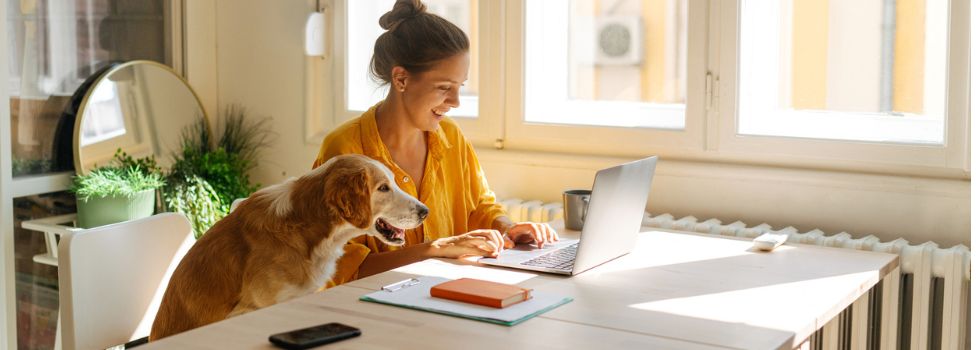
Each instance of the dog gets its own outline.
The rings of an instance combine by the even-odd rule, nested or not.
[[[362,155],[340,155],[304,175],[254,193],[204,234],[188,252],[174,271],[151,329],[150,340],[155,340],[311,293],[323,287],[335,272],[336,262],[343,254],[343,247],[349,240],[364,234],[376,237],[386,244],[397,246],[405,243],[405,230],[420,226],[428,213],[428,207],[399,188],[391,171],[381,163]]]

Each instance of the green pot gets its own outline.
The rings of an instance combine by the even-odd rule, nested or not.
[[[138,193],[132,197],[121,196],[91,197],[86,201],[79,199],[77,203],[77,225],[82,228],[90,228],[152,216],[154,209],[156,190],[150,189]]]

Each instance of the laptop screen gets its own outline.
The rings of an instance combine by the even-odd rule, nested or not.
[[[655,156],[598,171],[595,178],[574,267],[573,275],[630,252],[635,244],[642,221],[656,164],[658,158]]]

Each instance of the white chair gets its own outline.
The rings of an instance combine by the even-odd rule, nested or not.
[[[23,221],[21,225],[24,229],[36,231],[44,233],[46,251],[42,254],[38,254],[33,257],[34,262],[57,267],[58,265],[58,236],[71,234],[84,229],[75,227],[76,217],[76,213]]]
[[[195,241],[190,224],[182,214],[162,213],[151,217],[79,231],[62,237],[59,246],[59,266],[60,314],[63,349],[104,349],[147,336],[173,270]]]
[[[238,198],[234,200],[230,206],[229,212],[234,211],[246,198]]]

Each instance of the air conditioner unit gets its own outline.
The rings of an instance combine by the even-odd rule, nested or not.
[[[641,16],[600,16],[595,19],[595,43],[596,65],[637,65],[643,62],[643,28]]]

